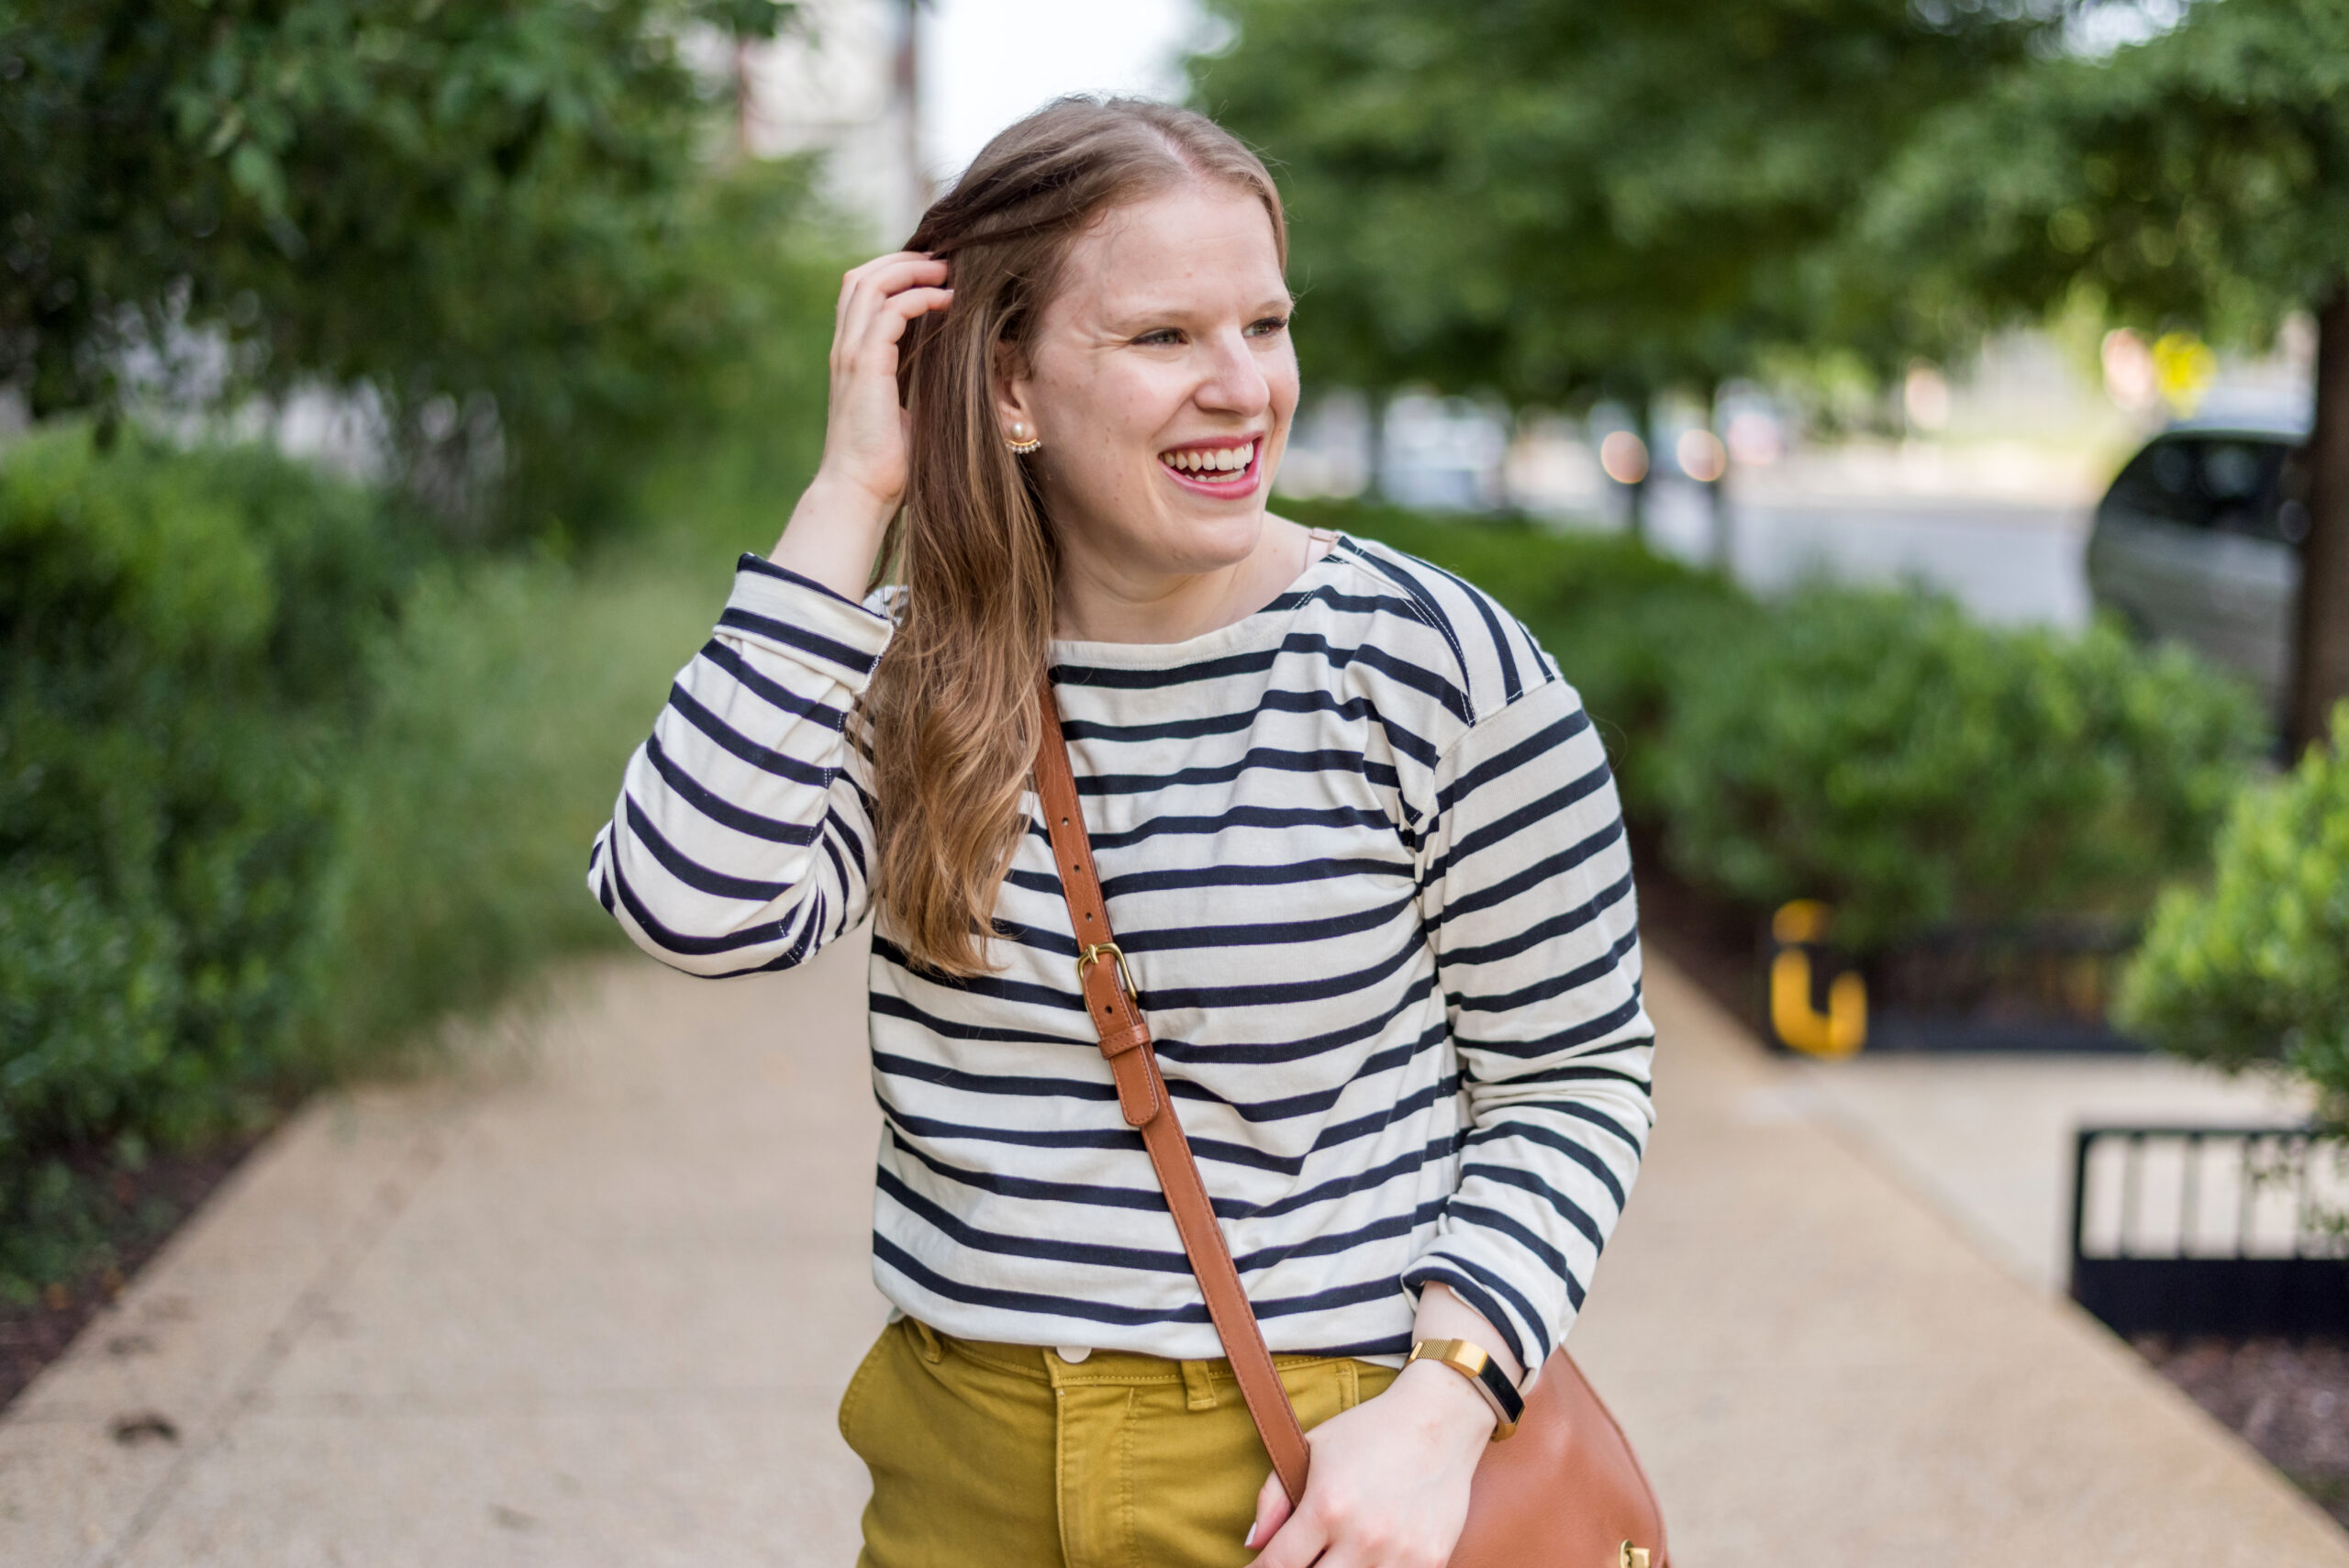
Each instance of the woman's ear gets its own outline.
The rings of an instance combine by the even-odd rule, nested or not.
[[[1034,439],[1037,424],[1031,403],[1024,354],[1016,344],[1007,339],[997,343],[992,360],[990,381],[999,433],[1007,441]]]

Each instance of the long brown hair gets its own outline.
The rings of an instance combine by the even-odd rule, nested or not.
[[[996,893],[1026,823],[1019,807],[1039,731],[1038,681],[1048,656],[1059,558],[1039,491],[1008,447],[993,404],[996,370],[1022,361],[1071,244],[1104,211],[1198,179],[1230,184],[1263,202],[1284,264],[1286,235],[1278,193],[1259,158],[1208,117],[1186,109],[1140,99],[1063,97],[999,133],[924,216],[906,247],[949,260],[952,307],[913,321],[901,348],[900,383],[912,424],[908,490],[883,568],[906,585],[901,622],[863,699],[874,749],[878,847],[873,882],[909,961],[934,972],[966,976],[983,973]]]

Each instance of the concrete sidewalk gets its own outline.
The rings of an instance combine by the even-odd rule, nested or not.
[[[1845,1062],[1801,1062],[1802,1091],[1817,1097],[1807,1108],[1857,1140],[1871,1161],[1898,1174],[2009,1271],[2048,1295],[2067,1291],[2075,1134],[2085,1125],[2292,1126],[2308,1121],[2315,1106],[2310,1086],[2254,1073],[2231,1078],[2214,1069],[2162,1054],[2056,1055],[1865,1052]]]
[[[463,1080],[320,1102],[272,1140],[0,1423],[0,1563],[162,1565],[833,1564],[852,1561],[863,1473],[831,1426],[837,1395],[885,1312],[865,1272],[874,1114],[862,1058],[862,952],[844,947],[797,974],[713,986],[625,960],[573,973],[562,1005],[513,1027],[519,1042]],[[2043,1558],[2144,1568],[2349,1564],[2349,1539],[2095,1325],[2012,1278],[1818,1111],[1818,1098],[1660,962],[1650,991],[1661,1034],[1663,1128],[1574,1347],[1640,1445],[1669,1510],[1679,1568],[1991,1565]]]

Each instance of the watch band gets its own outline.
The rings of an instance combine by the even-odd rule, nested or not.
[[[1497,1441],[1511,1436],[1523,1414],[1523,1398],[1516,1387],[1482,1347],[1465,1340],[1442,1339],[1415,1341],[1408,1362],[1426,1360],[1440,1362],[1464,1376],[1476,1388],[1495,1412],[1497,1423],[1492,1440]]]

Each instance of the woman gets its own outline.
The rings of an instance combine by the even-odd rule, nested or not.
[[[1635,1173],[1652,1115],[1629,859],[1605,755],[1572,690],[1524,629],[1470,585],[1375,543],[1308,532],[1264,509],[1298,398],[1280,199],[1260,161],[1203,117],[1149,102],[1068,99],[997,136],[900,251],[850,272],[839,301],[825,456],[770,558],[745,557],[715,637],[681,675],[593,853],[589,885],[642,947],[680,968],[715,976],[795,965],[872,913],[871,1040],[884,1124],[875,1206],[874,1277],[896,1311],[842,1400],[841,1429],[873,1473],[863,1563],[1262,1563],[1266,1568],[1433,1568],[1456,1540],[1494,1409],[1451,1365],[1405,1359],[1419,1340],[1470,1340],[1520,1383],[1566,1332]],[[1030,781],[1049,667],[1103,884],[1179,1114],[1312,1447],[1311,1482],[1293,1517],[1240,1401],[1139,1138],[1125,1125],[1073,979],[1076,946]],[[905,585],[865,596],[879,561]]]

